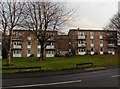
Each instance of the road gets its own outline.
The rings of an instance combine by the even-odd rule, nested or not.
[[[103,70],[91,72],[81,73],[73,74],[61,75],[51,76],[35,77],[19,78],[15,78],[3,79],[2,82],[3,89],[9,88],[13,89],[14,88],[28,88],[30,89],[44,87],[118,87],[118,79],[120,76],[118,73],[118,70],[120,69],[105,69],[107,70]]]

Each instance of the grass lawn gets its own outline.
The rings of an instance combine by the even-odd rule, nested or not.
[[[114,65],[118,64],[118,55],[93,55],[95,56],[88,55],[84,55],[86,56],[81,56],[65,57],[61,57],[47,58],[43,61],[41,62],[37,59],[39,58],[34,57],[28,58],[13,58],[12,60],[12,64],[15,65],[11,67],[26,67],[41,66],[41,69],[45,70],[48,69],[53,69],[57,70],[55,69],[71,68],[75,68],[77,63],[89,62],[93,62],[93,65],[96,66],[105,66]],[[8,71],[8,73],[13,72],[17,72],[14,70],[15,71],[9,70],[4,70],[3,73],[7,73]],[[6,60],[3,60],[2,64],[4,65],[5,64]],[[4,67],[6,66],[2,66]]]

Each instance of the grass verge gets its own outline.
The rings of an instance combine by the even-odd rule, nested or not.
[[[37,67],[41,66],[41,69],[44,70],[53,70],[62,69],[71,68],[75,68],[77,63],[92,62],[94,66],[95,67],[102,66],[106,66],[117,65],[118,63],[118,56],[120,55],[92,55],[94,56],[88,55],[84,55],[86,56],[81,56],[65,57],[61,57],[47,58],[43,61],[41,62],[37,59],[39,58],[34,57],[26,58],[13,58],[12,60],[12,64],[15,65],[10,67],[31,67],[35,66]],[[18,70],[5,70],[1,72],[5,73],[11,73],[18,72]],[[2,65],[4,65],[6,61],[6,60],[5,58],[2,62]],[[27,71],[28,70],[21,70],[23,71]],[[30,70],[28,71],[33,71],[34,70]],[[1,67],[5,67],[7,66],[3,66]]]

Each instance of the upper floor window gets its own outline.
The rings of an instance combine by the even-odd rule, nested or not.
[[[15,31],[14,36],[22,36],[22,33],[20,32],[16,32]]]
[[[94,36],[94,32],[90,32],[90,36]]]
[[[85,32],[79,32],[80,37],[81,36],[85,36]]]
[[[103,36],[103,32],[100,32],[100,36]]]
[[[90,40],[90,43],[93,44],[94,44],[94,40]]]
[[[103,44],[103,40],[100,40],[100,44]]]
[[[28,41],[28,45],[31,45],[31,43],[32,42]]]

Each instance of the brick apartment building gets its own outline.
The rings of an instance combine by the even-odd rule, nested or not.
[[[40,57],[40,51],[41,47],[36,37],[33,33],[32,31],[22,30],[14,30],[13,35],[14,33],[13,37],[13,41],[12,39],[13,43],[13,47],[12,49],[13,53],[13,57],[29,57],[31,54],[37,57]],[[55,40],[56,38],[54,37],[57,37],[57,31],[47,31],[48,36],[49,34],[53,34],[53,37],[51,39],[47,39],[50,41],[50,44],[46,46],[45,52],[45,56],[48,57],[54,57],[56,53],[55,52],[56,47]]]
[[[117,43],[117,32],[115,31],[108,31],[110,32],[103,30],[93,30],[75,29],[70,29],[68,34],[66,35],[58,35],[58,32],[56,31],[47,31],[47,34],[53,34],[52,38],[47,40],[51,43],[50,44],[46,46],[45,52],[45,56],[48,57],[63,56],[67,54],[68,53],[72,53],[76,55],[80,55],[91,54],[89,55],[98,54],[103,54],[107,53],[114,54],[116,53]],[[28,57],[32,54],[36,57],[40,57],[40,51],[41,47],[37,39],[33,33],[32,31],[22,30],[15,30],[13,31],[13,35],[12,44],[13,42],[12,55],[14,57]]]
[[[103,54],[107,53],[114,54],[116,53],[117,43],[117,32],[115,31],[108,31],[110,32],[103,30],[92,30],[76,29],[70,29],[69,33],[68,34],[70,38],[71,42],[72,49],[76,49],[75,50],[76,55],[80,55],[91,54],[91,55],[96,54]]]

